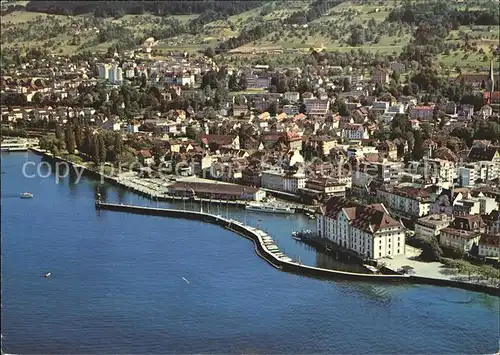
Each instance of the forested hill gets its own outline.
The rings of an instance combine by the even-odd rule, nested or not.
[[[26,6],[26,11],[65,15],[79,15],[88,13],[92,13],[96,16],[101,17],[118,17],[127,14],[142,14],[146,12],[156,15],[174,15],[201,14],[210,10],[223,15],[231,16],[263,5],[263,1],[225,1],[209,0],[187,1],[181,1],[30,1]]]

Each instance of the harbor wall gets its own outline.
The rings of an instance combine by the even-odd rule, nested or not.
[[[393,282],[408,281],[409,277],[401,275],[389,275],[365,274],[326,269],[319,268],[286,261],[279,258],[267,250],[260,235],[253,228],[244,225],[237,221],[226,219],[222,217],[201,212],[167,209],[154,208],[96,202],[96,209],[134,213],[179,218],[183,218],[193,220],[197,220],[218,225],[244,236],[254,241],[258,255],[262,257],[274,266],[284,271],[323,278],[368,280],[373,281],[388,281]]]
[[[500,297],[500,288],[484,285],[459,281],[442,279],[428,278],[419,276],[415,276],[411,275],[410,278],[410,282],[417,284],[424,284],[440,286],[448,287],[452,287],[459,288],[471,291],[480,292]]]
[[[500,296],[500,288],[463,282],[459,281],[428,278],[417,276],[369,274],[365,274],[319,268],[305,265],[295,262],[290,262],[282,260],[268,250],[265,245],[257,230],[238,222],[218,216],[201,212],[170,209],[159,209],[155,208],[104,203],[96,203],[96,208],[106,210],[151,215],[197,220],[217,225],[236,233],[254,242],[254,248],[257,255],[274,267],[283,271],[306,276],[324,279],[337,279],[352,280],[372,282],[380,282],[426,284],[440,286],[460,288],[472,291],[481,292],[497,296]]]

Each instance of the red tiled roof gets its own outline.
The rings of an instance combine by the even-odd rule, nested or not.
[[[138,152],[138,156],[139,155],[144,158],[151,158],[152,156],[151,152],[148,150],[141,150]]]
[[[400,222],[391,217],[385,208],[382,204],[364,205],[351,202],[343,198],[333,197],[327,201],[325,212],[326,215],[332,218],[337,218],[339,212],[343,211],[347,216],[352,226],[356,228],[370,233],[374,233],[379,230],[384,228],[401,226]]]

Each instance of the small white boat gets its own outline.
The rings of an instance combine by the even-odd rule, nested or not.
[[[30,199],[34,197],[32,193],[27,192],[23,192],[22,194],[21,192],[20,198],[23,199]]]
[[[49,272],[45,274],[44,275],[45,278],[49,278],[51,276],[51,272]]]

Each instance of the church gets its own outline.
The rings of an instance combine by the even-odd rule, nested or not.
[[[483,94],[483,101],[484,105],[489,105],[495,113],[500,111],[500,91],[495,91],[495,83],[493,63],[491,60],[490,64],[490,68],[488,81],[486,84],[485,92]]]

